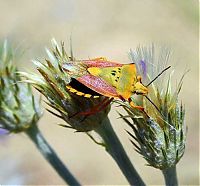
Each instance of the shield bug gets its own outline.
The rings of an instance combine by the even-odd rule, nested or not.
[[[123,101],[128,101],[133,108],[137,108],[143,110],[143,107],[135,105],[131,98],[132,94],[147,96],[148,92],[148,88],[147,87],[165,71],[170,67],[170,66],[165,69],[157,76],[145,87],[142,83],[141,76],[137,75],[136,66],[134,63],[126,64],[122,64],[115,62],[108,61],[104,58],[97,58],[90,60],[77,60],[64,63],[62,67],[64,71],[68,73],[72,77],[72,81],[67,87],[69,91],[74,93],[80,96],[83,96],[89,98],[97,98],[102,95],[106,97],[101,103],[90,112],[84,112],[86,115],[91,113],[95,113],[101,110],[107,106],[113,99],[120,99]]]

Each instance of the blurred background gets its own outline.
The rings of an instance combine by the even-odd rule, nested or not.
[[[165,1],[151,0],[145,0],[141,1],[135,0],[95,0],[91,1],[85,0],[37,0],[33,1],[29,0],[0,0],[0,41],[6,38],[16,46],[26,50],[19,65],[22,70],[34,70],[31,60],[35,58],[42,59],[46,56],[44,47],[50,47],[50,41],[53,36],[58,41],[65,40],[65,46],[69,48],[69,39],[72,35],[74,53],[77,58],[84,59],[101,56],[105,56],[109,59],[125,63],[129,63],[128,53],[131,47],[133,50],[139,45],[149,46],[152,42],[158,45],[165,45],[172,49],[172,59],[170,63],[176,70],[175,80],[179,80],[185,69],[191,69],[184,79],[184,83],[180,98],[186,106],[186,122],[188,126],[187,144],[185,154],[178,164],[177,168],[180,185],[199,185],[199,109],[198,105],[199,87],[199,70],[198,29],[199,25],[198,18],[198,10],[199,6],[197,0],[169,0]],[[105,152],[103,148],[95,144],[83,133],[76,133],[58,126],[57,124],[63,122],[45,111],[44,117],[39,121],[39,126],[46,138],[61,158],[72,172],[80,181],[83,185],[127,185],[128,183],[111,157]],[[29,139],[23,134],[12,134],[6,137],[0,137],[0,184],[30,184],[34,185],[39,184],[64,184],[63,180],[59,177],[43,158]],[[113,126],[129,156],[138,171],[144,179],[147,184],[158,185],[165,183],[160,171],[150,167],[145,166],[146,163],[140,155],[135,152],[124,129],[127,128],[121,120],[117,119],[118,115],[114,106],[110,114]]]

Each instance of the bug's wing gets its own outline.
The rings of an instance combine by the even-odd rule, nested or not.
[[[108,67],[120,67],[124,65],[116,62],[107,61],[103,60],[84,60],[81,62],[85,63],[88,67],[97,67],[101,68]]]
[[[67,62],[62,65],[62,69],[68,74],[72,77],[74,78],[85,75],[86,73],[87,75],[87,67],[83,62],[77,61],[70,61],[68,62]]]
[[[63,70],[69,74],[73,77],[80,77],[87,74],[87,69],[91,67],[105,68],[106,67],[119,67],[123,66],[122,64],[114,62],[112,62],[104,60],[97,60],[93,59],[95,60],[88,60],[72,61],[67,62],[62,65]]]
[[[111,97],[118,97],[118,95],[115,88],[107,83],[102,79],[98,77],[88,74],[86,75],[85,75],[81,77],[77,78],[78,81],[94,91],[104,96]]]

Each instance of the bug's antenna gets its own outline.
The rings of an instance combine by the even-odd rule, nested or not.
[[[172,66],[169,66],[166,68],[161,72],[152,80],[145,86],[147,87],[152,83],[161,75]]]
[[[159,109],[153,102],[150,98],[145,95],[145,96],[150,103],[154,106],[159,113],[163,116],[163,115]]]

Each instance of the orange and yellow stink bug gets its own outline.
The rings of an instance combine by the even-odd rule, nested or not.
[[[62,65],[64,70],[72,77],[72,81],[67,87],[70,91],[78,95],[90,98],[91,97],[97,98],[101,95],[106,97],[106,98],[101,105],[101,108],[105,108],[112,100],[117,98],[123,101],[128,101],[132,107],[142,109],[144,107],[136,106],[131,99],[131,96],[134,94],[146,96],[148,93],[148,87],[150,83],[146,86],[142,85],[141,76],[137,75],[136,66],[134,63],[128,64],[122,64],[114,62],[108,61],[104,58],[97,58],[92,60],[81,60],[68,62]],[[88,90],[82,89],[86,91],[81,91],[81,86],[84,85]],[[170,67],[168,67],[157,76],[151,83],[166,70]],[[93,112],[95,112],[100,109],[98,109]]]

